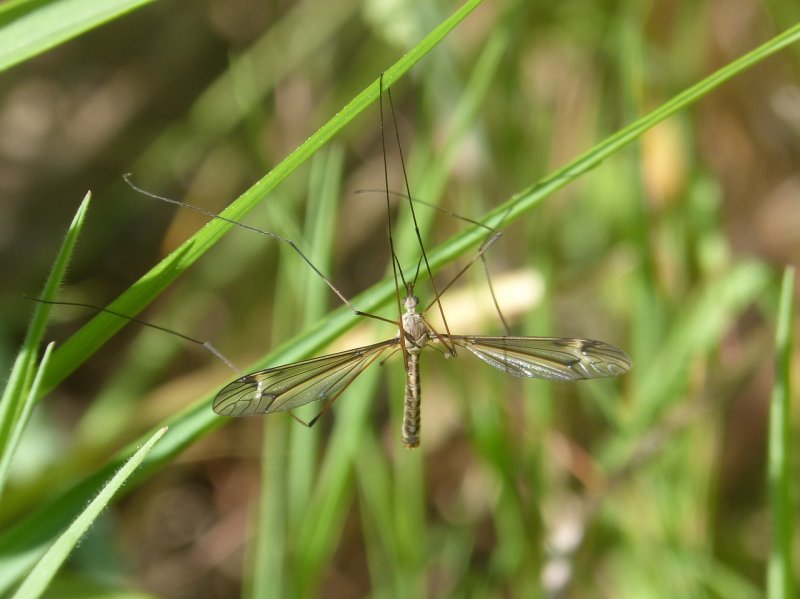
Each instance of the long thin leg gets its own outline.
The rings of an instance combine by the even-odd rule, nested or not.
[[[202,347],[221,361],[238,375],[242,375],[241,371],[226,357],[209,342],[201,340],[168,328],[134,317],[120,313],[110,309],[86,303],[61,301],[53,301],[24,296],[28,300],[51,305],[59,305],[85,308],[94,310],[98,312],[104,312],[139,324],[157,330],[171,334]]]
[[[502,235],[500,231],[483,223],[432,203],[416,198],[410,198],[412,202],[418,203],[452,217],[488,230],[488,235],[475,255],[466,266],[459,271],[445,286],[439,293],[440,297],[451,286],[479,257],[482,263],[490,294],[498,316],[507,334],[511,334],[509,325],[501,309],[495,293],[485,253]],[[369,189],[362,189],[354,193],[373,193],[378,192],[409,199],[407,195],[399,192]],[[426,312],[436,303],[435,299],[425,308]]]
[[[436,286],[435,280],[432,274],[425,249],[422,240],[412,200],[412,197],[405,166],[405,160],[403,154],[399,133],[399,129],[395,113],[390,88],[387,93],[391,110],[396,138],[402,170],[404,183],[408,199],[408,205],[411,211],[412,218],[415,232],[429,279],[435,295],[435,303],[438,305],[440,314],[448,338],[451,333],[439,298],[440,296]],[[388,193],[387,195],[387,205],[388,203]]]
[[[215,213],[187,203],[155,194],[136,186],[131,180],[130,173],[122,176],[130,187],[139,193],[160,201],[198,212],[212,218],[217,219],[272,238],[289,245],[309,266],[324,282],[339,299],[357,316],[363,316],[394,324],[394,321],[374,314],[358,310],[335,286],[330,279],[321,272],[300,249],[295,242],[290,239],[266,230],[230,219]]]

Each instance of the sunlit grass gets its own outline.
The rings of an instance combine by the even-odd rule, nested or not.
[[[404,372],[397,356],[361,377],[311,431],[279,416],[231,423],[210,413],[210,397],[231,374],[217,364],[182,378],[168,374],[182,344],[145,330],[117,361],[123,366],[70,432],[71,449],[56,472],[44,470],[13,488],[1,513],[16,526],[0,526],[0,577],[6,591],[152,428],[171,426],[126,491],[133,505],[158,499],[158,485],[193,475],[211,489],[216,537],[199,534],[194,543],[214,555],[203,569],[254,596],[306,596],[342,592],[380,596],[566,595],[623,597],[760,596],[765,586],[768,532],[757,521],[767,510],[767,478],[748,481],[760,496],[748,499],[747,518],[736,518],[722,463],[734,444],[724,423],[729,409],[769,353],[778,297],[777,277],[762,259],[740,257],[725,228],[725,195],[708,165],[694,160],[696,128],[688,108],[799,37],[797,27],[690,88],[708,72],[687,64],[683,77],[664,77],[660,87],[639,78],[655,69],[652,45],[633,10],[612,19],[596,6],[574,15],[588,48],[606,36],[607,66],[589,52],[546,57],[562,48],[547,19],[563,18],[511,2],[503,14],[477,13],[464,26],[491,19],[466,67],[456,67],[452,47],[423,44],[398,64],[398,74],[424,55],[404,79],[393,80],[412,190],[419,198],[503,227],[504,237],[487,257],[494,274],[531,267],[546,284],[543,299],[511,323],[518,334],[594,337],[622,346],[634,359],[634,370],[622,379],[566,385],[513,380],[465,355],[449,361],[432,351],[423,359],[423,442],[419,452],[401,448],[399,428]],[[272,173],[244,193],[240,202],[250,207],[275,188],[247,221],[295,239],[317,266],[344,287],[357,307],[392,317],[393,282],[386,277],[383,200],[351,192],[382,186],[375,85],[365,86],[401,54],[376,42],[357,65],[332,81],[321,58],[292,88],[262,81],[250,51],[233,58],[231,69],[195,101],[193,110],[136,160],[139,180],[160,187],[179,171],[191,201],[226,185],[225,159],[238,165],[231,178],[248,182],[247,169]],[[164,245],[177,250],[123,295],[118,310],[134,314],[166,287],[171,293],[154,318],[187,332],[210,330],[214,343],[242,367],[288,362],[321,352],[358,322],[288,247],[237,229],[206,254],[228,226],[214,222],[183,243],[196,227],[180,214]],[[253,143],[281,126],[280,116],[261,117],[274,84],[285,94],[313,87],[323,129],[278,167],[258,151],[241,162],[230,158],[231,130]],[[420,206],[421,231],[439,277],[472,253],[487,232]],[[50,388],[75,369],[122,323],[102,315],[68,342],[50,379]],[[412,272],[419,257],[407,212],[397,213],[395,237],[402,263]],[[311,48],[342,36],[338,21],[314,29],[312,10],[303,20]],[[407,20],[428,32],[448,15],[443,12]],[[487,293],[480,271],[464,279],[468,293]],[[497,320],[487,319],[462,333],[499,333]],[[358,333],[387,339],[397,331],[378,323]],[[395,149],[390,149],[391,186],[402,191]],[[198,144],[183,152],[193,122],[203,133]],[[301,70],[307,51],[294,48],[286,58]],[[473,33],[458,31],[445,42],[458,47]],[[220,532],[246,510],[248,525]],[[280,38],[277,25],[262,41],[267,48]],[[227,79],[235,80],[236,101],[223,93]],[[424,303],[432,292],[424,279],[417,287]],[[372,26],[388,35],[395,18]],[[285,34],[295,22],[290,15],[278,25]],[[677,30],[688,33],[692,23],[686,16]],[[757,319],[760,333],[739,324]],[[167,156],[186,161],[171,171]],[[645,101],[639,86],[657,87]],[[170,381],[153,393],[150,386],[162,378]],[[354,7],[342,2],[342,23]]]

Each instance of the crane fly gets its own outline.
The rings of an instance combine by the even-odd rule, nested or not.
[[[392,338],[370,345],[257,371],[238,378],[221,389],[213,401],[213,409],[218,414],[232,417],[287,412],[309,428],[335,402],[355,379],[383,355],[402,351],[406,378],[401,440],[407,448],[419,447],[421,415],[420,354],[426,346],[443,346],[445,357],[456,357],[458,348],[466,350],[484,362],[512,376],[567,381],[615,376],[628,372],[632,364],[625,352],[604,342],[585,339],[550,337],[459,335],[450,333],[416,222],[391,95],[387,89],[409,206],[422,256],[436,299],[424,310],[418,311],[419,300],[414,294],[414,281],[406,282],[393,245],[387,166],[384,159],[384,173],[388,220],[388,236],[399,314],[397,334]],[[290,413],[293,409],[318,401],[323,405],[318,414],[307,423]],[[423,313],[434,304],[438,305],[446,333],[439,334],[427,321]],[[481,246],[477,254],[442,291],[446,289],[499,238],[500,234],[488,227],[495,234]],[[354,313],[389,322],[395,322],[382,317],[357,311],[323,275],[324,280]],[[383,80],[381,76],[379,87],[383,152],[386,156],[383,111]],[[406,296],[401,299],[399,279],[403,281]]]
[[[212,403],[213,410],[220,415],[234,417],[285,412],[304,425],[311,427],[361,373],[385,354],[402,353],[406,377],[402,430],[403,443],[410,448],[419,447],[421,415],[420,354],[427,346],[440,347],[445,357],[455,357],[460,347],[491,366],[513,376],[568,381],[616,376],[628,372],[633,364],[625,352],[605,342],[586,339],[553,337],[459,335],[450,333],[440,300],[441,295],[500,237],[500,233],[485,224],[449,213],[493,233],[468,264],[439,292],[436,287],[418,228],[405,168],[391,93],[387,88],[408,202],[421,254],[414,280],[406,282],[393,244],[388,170],[384,159],[384,176],[389,246],[394,276],[399,317],[397,321],[358,310],[308,258],[293,241],[274,233],[235,221],[189,204],[156,195],[136,187],[126,176],[126,180],[133,189],[151,197],[197,211],[273,238],[287,244],[298,254],[353,313],[397,325],[398,331],[394,337],[374,344],[253,372],[237,378],[219,391]],[[414,285],[423,262],[436,299],[422,311],[418,311],[419,302],[414,293]],[[293,414],[292,410],[316,402],[323,404],[321,410],[310,421],[305,422]],[[434,304],[438,306],[445,331],[439,334],[423,316]],[[204,346],[238,373],[237,369],[209,343],[181,335],[185,339]],[[383,112],[383,76],[379,81],[381,129],[384,158],[386,152]],[[492,292],[501,320],[505,322]],[[405,295],[401,297],[401,280]],[[122,316],[110,310],[101,310]]]
[[[615,376],[628,372],[632,364],[625,352],[602,341],[572,338],[517,336],[440,335],[427,322],[423,313],[417,312],[418,300],[413,294],[413,285],[408,285],[404,301],[405,313],[401,316],[402,328],[395,337],[367,346],[253,372],[226,385],[213,400],[213,411],[224,416],[243,416],[288,411],[313,402],[324,402],[323,411],[333,403],[356,378],[386,352],[402,349],[405,357],[406,382],[402,429],[403,444],[410,448],[420,446],[421,394],[419,360],[421,351],[428,345],[443,343],[446,356],[456,356],[456,347],[465,349],[488,364],[512,376],[567,381]],[[307,424],[314,425],[319,414]]]

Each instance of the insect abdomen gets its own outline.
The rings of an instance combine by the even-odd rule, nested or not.
[[[409,352],[408,357],[407,377],[402,428],[402,439],[405,446],[409,448],[415,448],[419,446],[420,440],[421,412],[421,393],[418,354]]]

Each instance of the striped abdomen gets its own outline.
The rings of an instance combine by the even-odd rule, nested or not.
[[[419,351],[417,347],[417,351],[409,351],[408,356],[407,375],[402,428],[402,439],[405,446],[409,448],[419,447],[420,439],[421,411],[421,394],[419,368]]]

